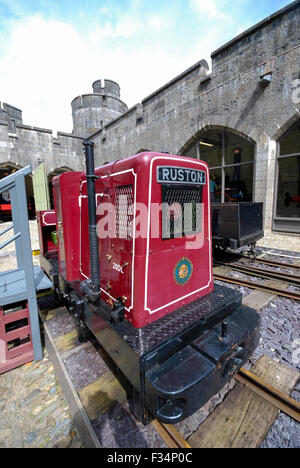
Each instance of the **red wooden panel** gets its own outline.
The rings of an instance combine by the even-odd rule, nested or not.
[[[20,309],[19,311],[13,312],[6,315],[4,315],[2,322],[5,324],[13,323],[13,322],[26,318],[30,319],[29,318],[29,310],[27,309]]]
[[[28,308],[18,310],[5,314],[2,307],[0,310],[0,374],[6,372],[30,361],[34,359],[33,345],[32,343],[30,323],[29,310]],[[22,344],[14,343],[12,348],[8,349],[11,342],[18,339],[23,340],[27,338],[28,336],[30,340]],[[14,324],[15,323],[18,328],[10,331],[6,331],[5,325]],[[24,326],[24,324],[18,324],[17,322],[28,318],[28,324]]]
[[[11,359],[9,359],[4,363],[0,363],[0,374],[2,374],[17,367],[34,360],[34,354],[32,350],[27,351],[29,352],[24,353],[21,355]]]
[[[5,329],[5,325],[4,324],[0,322],[0,338],[5,337],[6,335]]]
[[[9,332],[7,332],[6,337],[7,342],[20,338],[21,339],[26,337],[29,335],[31,335],[31,330],[29,325],[27,325],[27,326],[16,329]]]
[[[30,341],[28,342],[23,344],[9,350],[8,351],[7,356],[8,354],[8,359],[11,359],[15,357],[28,352],[33,351],[33,349],[32,342]]]

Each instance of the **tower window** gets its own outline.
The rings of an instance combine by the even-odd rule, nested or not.
[[[10,131],[14,133],[16,132],[16,123],[15,119],[10,119]]]

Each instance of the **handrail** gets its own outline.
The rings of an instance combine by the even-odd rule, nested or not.
[[[13,228],[13,235],[0,245],[0,250],[15,241],[15,246],[17,265],[17,271],[24,273],[25,282],[20,297],[27,301],[29,311],[31,331],[34,355],[34,359],[38,360],[42,358],[42,350],[36,293],[35,276],[32,260],[30,234],[28,218],[27,200],[25,182],[25,176],[31,174],[31,167],[27,166],[19,170],[0,180],[0,193],[9,190],[12,215],[12,225],[6,227],[0,234],[0,236],[9,231]],[[5,279],[5,273],[9,276],[9,272],[5,272],[0,278]],[[6,298],[3,298],[4,303]]]
[[[6,241],[1,244],[0,246],[0,250],[7,246],[8,245],[12,242],[19,238],[21,236],[21,232],[19,232],[12,237]]]
[[[14,188],[15,184],[12,182],[9,184],[5,185],[1,188],[0,189],[0,194],[6,191],[8,191]]]
[[[7,187],[11,185],[14,186],[15,186],[15,179],[16,175],[21,175],[21,174],[25,176],[30,174],[32,172],[31,167],[32,166],[26,166],[18,171],[11,174],[0,180],[0,193],[5,190],[9,190],[8,189]]]
[[[13,224],[9,226],[0,233],[0,237],[7,232],[12,229],[13,229]]]

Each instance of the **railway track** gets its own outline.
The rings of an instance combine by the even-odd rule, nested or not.
[[[259,263],[275,267],[292,269],[299,270],[300,270],[300,265],[285,263],[279,261],[269,260],[264,258],[256,257],[256,259],[251,259],[243,255],[236,254],[232,254],[244,260],[247,260],[251,262]]]
[[[300,301],[300,293],[298,292],[272,286],[265,284],[256,283],[252,281],[245,280],[229,277],[224,274],[214,273],[214,278],[221,281],[247,287],[251,289],[256,289],[271,293],[272,294],[288,298],[289,299]]]
[[[244,256],[233,254],[227,255],[225,254],[223,258],[218,258],[214,259],[214,266],[223,266],[232,270],[238,271],[247,275],[267,279],[275,280],[296,286],[300,288],[300,276],[298,272],[300,269],[300,265],[291,264],[265,259],[250,259]],[[293,291],[267,284],[254,282],[250,280],[239,278],[234,278],[218,272],[214,272],[214,278],[225,282],[247,287],[253,289],[257,289],[271,293],[280,296],[295,300],[300,300],[300,291]],[[284,271],[270,270],[252,265],[259,263],[273,267],[279,268],[282,270],[295,270],[295,273],[287,273]],[[235,261],[238,256],[239,261]]]
[[[270,266],[279,268],[286,269],[300,270],[300,264],[286,263],[279,261],[271,260],[261,257],[252,258],[245,255],[244,254],[223,252],[221,257],[220,254],[216,257],[214,257],[214,261],[225,261],[229,263],[234,262],[238,260],[242,260],[249,264],[258,263]],[[300,260],[300,257],[297,259]]]
[[[175,426],[167,424],[162,423],[157,420],[152,421],[152,425],[157,432],[164,441],[168,448],[181,449],[186,449],[191,447],[176,428]]]
[[[286,413],[300,423],[300,404],[292,399],[286,394],[282,393],[252,373],[242,369],[233,377],[242,384],[247,386],[265,400],[269,402],[275,407]],[[178,430],[176,426],[167,424],[162,424],[156,420],[152,422],[153,427],[164,441],[166,445],[169,449],[182,450],[189,450],[193,448],[194,444],[190,439],[186,440]],[[90,398],[81,400],[82,396],[77,396],[76,400],[80,400],[84,408],[88,408],[84,405],[91,401],[91,396],[98,393],[98,382],[96,387],[91,388],[87,394]],[[62,356],[66,349],[70,351],[73,349],[70,345],[70,339],[69,335],[66,341],[67,348],[61,347],[60,341],[60,351],[56,350],[57,353],[60,352],[56,365],[63,362]],[[67,393],[69,399],[71,393],[75,390],[72,385]],[[105,352],[100,352],[100,358],[105,359]],[[44,325],[47,331],[46,334],[49,337],[49,331],[47,327],[47,321]],[[58,346],[60,336],[55,345]],[[99,352],[99,344],[95,349]],[[51,338],[51,343],[54,344],[54,339]],[[54,353],[49,351],[52,357]],[[70,377],[66,381],[70,383]],[[47,341],[49,346],[50,337]],[[106,364],[109,366],[109,359]],[[72,334],[72,331],[66,335]],[[93,381],[91,385],[96,384]],[[236,428],[237,432],[240,429]],[[102,398],[100,402],[102,405]],[[96,388],[96,393],[94,393]]]
[[[286,282],[296,285],[300,287],[300,276],[295,275],[279,271],[271,271],[259,268],[251,265],[247,265],[237,262],[233,262],[229,263],[229,262],[216,261],[213,263],[217,266],[224,266],[229,267],[234,270],[236,270],[248,274],[252,276],[257,276],[268,279],[274,279]]]
[[[288,415],[298,422],[300,422],[300,403],[299,403],[287,395],[281,392],[272,386],[268,384],[260,378],[254,374],[242,368],[238,373],[234,376],[236,380],[245,385],[269,402]]]
[[[287,395],[281,392],[251,372],[243,368],[233,377],[239,382],[246,386],[261,397],[263,398],[281,411],[288,415],[296,421],[300,423],[300,403],[299,403]],[[155,420],[151,423],[157,432],[164,441],[168,448],[177,449],[187,449],[192,447],[182,436],[175,426],[161,423],[157,420]]]

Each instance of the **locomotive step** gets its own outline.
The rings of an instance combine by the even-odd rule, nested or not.
[[[85,311],[85,323],[99,342],[130,382],[136,391],[133,412],[145,425],[149,421],[145,415],[144,407],[148,409],[152,415],[162,422],[173,424],[182,420],[198,409],[225,385],[230,378],[245,362],[257,345],[259,334],[259,316],[256,311],[241,305],[242,296],[238,291],[215,284],[215,291],[140,329],[136,329],[125,321],[115,324],[110,323],[101,309],[92,311],[89,307]]]
[[[170,424],[175,423],[189,416],[202,406],[214,395],[222,389],[230,377],[236,373],[245,363],[257,345],[258,339],[258,329],[260,320],[258,314],[252,309],[242,306],[226,319],[226,334],[222,330],[222,324],[215,327],[210,331],[159,365],[151,368],[146,374],[147,394],[155,395],[155,400],[147,401],[147,404],[162,422]]]

